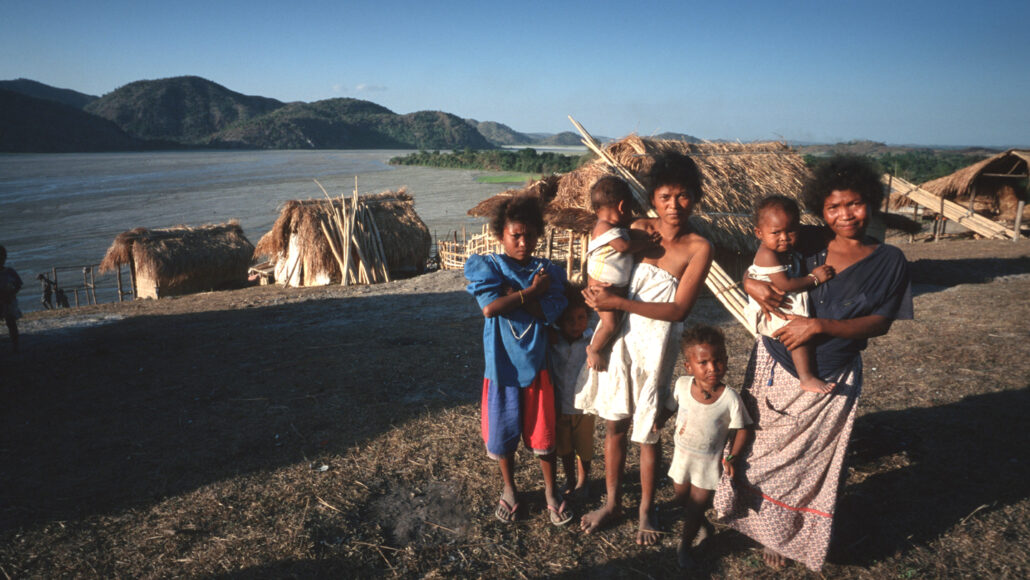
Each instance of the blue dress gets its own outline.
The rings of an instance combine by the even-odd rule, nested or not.
[[[469,282],[467,289],[476,299],[481,309],[504,295],[506,287],[518,290],[529,288],[536,273],[542,268],[551,276],[550,288],[538,300],[544,315],[544,320],[537,319],[523,308],[485,319],[483,337],[485,370],[484,375],[484,413],[483,430],[488,452],[492,455],[502,456],[514,451],[523,432],[523,406],[520,391],[534,384],[541,373],[545,374],[548,339],[546,326],[554,322],[568,304],[564,294],[566,282],[565,272],[545,258],[533,258],[524,266],[504,254],[473,255],[466,263],[464,273]],[[533,447],[535,451],[544,452],[549,450]]]

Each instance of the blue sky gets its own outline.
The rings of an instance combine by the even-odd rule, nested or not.
[[[646,135],[672,130],[710,139],[780,139],[829,142],[866,138],[894,144],[1030,146],[1030,0],[1013,0],[960,3],[911,1],[734,2],[730,1],[548,2],[366,2],[181,0],[176,2],[4,0],[0,12],[0,79],[26,78],[99,96],[135,80],[197,74],[242,93],[296,102],[345,96],[371,100],[400,113],[439,109],[464,117],[502,122],[522,132],[558,132],[572,129],[565,115],[572,114],[595,134],[618,137],[634,131]]]

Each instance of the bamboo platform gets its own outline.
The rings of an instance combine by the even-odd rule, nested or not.
[[[900,195],[923,207],[948,219],[986,238],[1001,239],[1015,239],[1014,231],[1008,229],[996,222],[974,213],[965,207],[937,196],[901,178],[885,174],[881,180],[890,186],[890,194]]]

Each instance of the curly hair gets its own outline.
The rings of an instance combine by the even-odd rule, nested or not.
[[[720,357],[724,360],[728,358],[724,334],[717,328],[707,325],[697,325],[683,331],[681,336],[680,343],[681,350],[685,353],[690,347],[698,345],[705,344],[713,346]]]
[[[543,212],[539,198],[529,195],[518,195],[503,201],[499,204],[489,222],[491,233],[498,239],[503,238],[504,229],[508,222],[518,222],[535,229],[536,234],[542,234],[544,230]]]
[[[693,196],[695,204],[700,202],[704,193],[701,174],[696,164],[691,157],[675,152],[669,152],[656,159],[651,174],[651,178],[653,185],[652,196],[654,191],[663,186],[669,185],[680,186]]]
[[[808,210],[821,217],[825,201],[832,192],[849,190],[859,194],[871,211],[878,211],[884,195],[884,188],[880,179],[881,172],[876,164],[867,158],[850,155],[837,155],[817,164],[813,169],[812,174],[803,188],[802,197]]]
[[[800,224],[800,209],[796,201],[783,195],[776,194],[767,196],[758,201],[755,207],[753,217],[753,225],[758,228],[763,212],[773,208],[781,210],[791,219],[794,224]]]
[[[591,187],[589,191],[591,206],[592,210],[596,212],[599,208],[611,205],[616,205],[621,202],[625,202],[628,204],[636,204],[628,184],[622,179],[612,175],[607,175],[597,180]]]

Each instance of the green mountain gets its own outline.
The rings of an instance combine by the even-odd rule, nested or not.
[[[45,99],[31,97],[16,91],[0,89],[0,152],[90,152],[140,149],[145,145],[139,140],[128,135],[113,123],[72,106]]]
[[[210,135],[240,121],[245,121],[283,107],[284,103],[274,99],[240,94],[211,81],[196,76],[185,76],[164,79],[133,82],[107,94],[86,106],[87,111],[114,122],[129,134],[146,139],[170,140],[185,144],[205,144]]]
[[[581,136],[577,133],[566,131],[546,137],[535,142],[540,145],[561,146],[582,146]]]
[[[15,80],[0,81],[0,88],[20,93],[30,97],[53,101],[74,107],[81,110],[89,103],[98,99],[98,97],[67,89],[56,88],[33,80],[20,78]]]
[[[403,115],[399,115],[382,106],[366,101],[348,98],[340,98],[307,103],[292,103],[265,115],[238,123],[213,135],[208,142],[213,146],[270,149],[336,149],[363,148],[444,149],[489,149],[494,147],[478,131],[456,116],[438,111],[424,111]]]
[[[478,130],[489,142],[495,145],[502,146],[527,145],[536,142],[533,138],[528,135],[519,132],[506,125],[500,123],[487,121],[481,122],[471,119],[466,119],[467,123]]]
[[[702,143],[702,140],[690,135],[681,133],[671,132],[665,132],[655,136],[656,139],[675,140],[682,141],[695,144]]]

